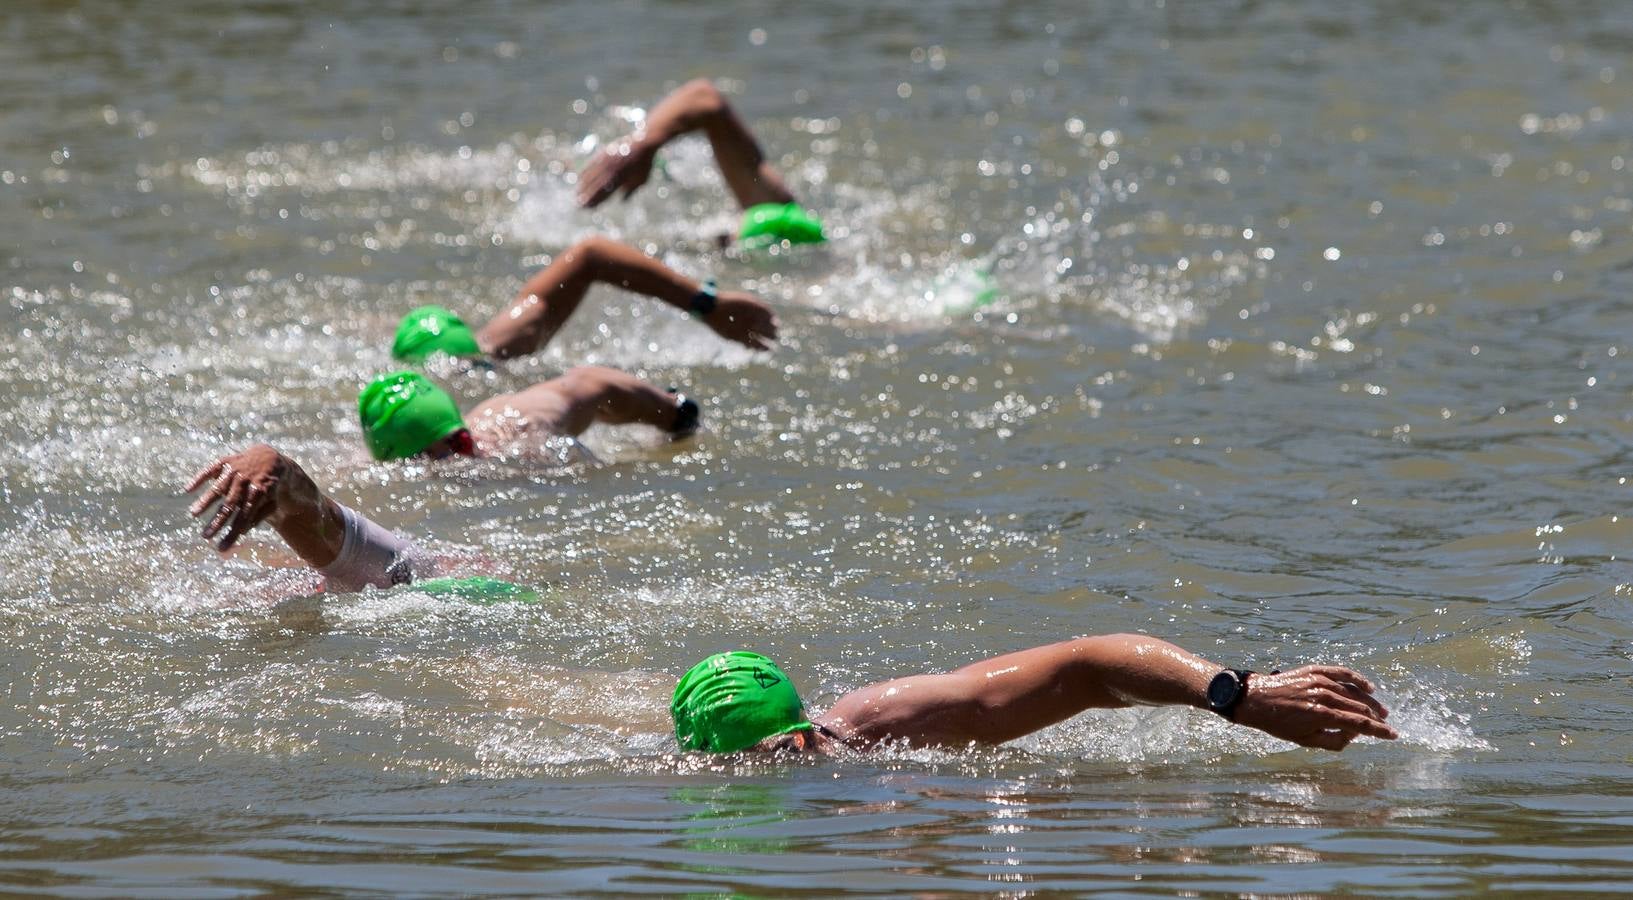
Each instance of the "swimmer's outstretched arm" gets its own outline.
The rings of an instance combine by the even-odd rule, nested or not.
[[[488,321],[477,334],[478,346],[486,353],[502,360],[528,354],[543,348],[573,314],[592,284],[602,282],[651,297],[688,312],[702,286],[636,249],[605,237],[595,236],[577,242],[527,281],[511,305]],[[701,320],[720,336],[756,350],[768,350],[777,336],[777,320],[770,307],[749,293],[720,290],[712,309]]]
[[[327,566],[339,556],[346,532],[340,506],[326,496],[296,462],[267,444],[256,444],[239,453],[224,456],[197,473],[183,492],[191,493],[213,479],[213,483],[189,508],[194,518],[204,515],[217,500],[221,503],[202,531],[202,537],[215,540],[217,549],[225,553],[258,524],[268,520],[293,551],[315,568]]]
[[[761,203],[794,203],[794,198],[774,168],[770,165],[752,133],[720,92],[708,79],[696,79],[681,86],[657,104],[649,113],[641,130],[607,146],[580,176],[577,200],[585,207],[596,207],[620,190],[626,199],[647,181],[658,149],[687,132],[702,130],[710,142],[719,170],[740,205],[745,209]]]
[[[1060,722],[1088,709],[1148,705],[1186,705],[1208,710],[1207,685],[1224,668],[1165,641],[1138,635],[1123,634],[1082,638],[1011,653],[966,666],[949,673],[915,676],[877,684],[846,694],[821,720],[857,746],[899,739],[918,745],[998,744]],[[1247,690],[1234,711],[1235,722],[1305,746],[1340,751],[1360,734],[1390,740],[1398,735],[1385,721],[1389,712],[1372,696],[1372,684],[1358,673],[1338,666],[1310,665],[1279,674],[1253,674],[1247,681]]]

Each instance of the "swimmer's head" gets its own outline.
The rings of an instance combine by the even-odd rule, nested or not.
[[[449,452],[469,454],[471,441],[456,404],[450,396],[421,375],[404,371],[379,376],[363,389],[358,398],[358,411],[366,443],[375,459],[384,460],[407,458],[446,446]]]
[[[677,739],[682,749],[727,753],[748,749],[770,737],[813,729],[791,680],[776,664],[764,656],[740,650],[712,655],[692,667],[677,684],[670,704]]]
[[[742,245],[748,249],[760,249],[783,242],[794,244],[820,243],[825,241],[822,223],[816,217],[796,203],[779,204],[769,203],[751,206],[745,212],[739,235]]]
[[[400,322],[392,349],[392,356],[400,361],[421,362],[437,352],[458,358],[480,357],[482,353],[469,326],[451,311],[439,306],[430,305],[413,309]]]

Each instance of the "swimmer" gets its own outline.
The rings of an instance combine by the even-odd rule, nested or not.
[[[359,396],[359,411],[369,449],[377,459],[442,458],[457,455],[481,457],[506,453],[530,438],[557,436],[574,437],[595,424],[643,424],[659,428],[678,440],[695,432],[700,418],[697,403],[681,394],[663,391],[621,371],[599,367],[577,367],[559,377],[515,393],[492,397],[472,410],[469,425],[450,396],[418,373],[402,372],[377,377]],[[326,577],[328,590],[342,592],[409,583],[434,575],[430,561],[415,553],[411,544],[324,495],[298,463],[266,444],[222,457],[199,472],[184,490],[190,494],[214,479],[210,487],[190,508],[195,519],[220,502],[201,533],[225,553],[260,522],[269,521],[296,554]]]
[[[843,748],[866,750],[887,744],[917,747],[953,747],[1000,744],[1066,720],[1087,709],[1145,705],[1184,705],[1214,712],[1235,723],[1307,747],[1339,751],[1360,735],[1392,741],[1399,735],[1386,721],[1389,711],[1373,696],[1373,685],[1361,674],[1340,666],[1312,665],[1266,674],[1224,668],[1165,641],[1140,635],[1119,634],[1079,638],[1001,655],[945,673],[917,675],[874,684],[844,695],[825,713],[809,717],[789,677],[768,658],[741,651],[712,655],[689,670],[675,688],[670,709],[681,749],[712,752],[775,751],[830,753]]]
[[[626,199],[647,182],[661,147],[690,132],[701,131],[708,138],[719,172],[745,214],[739,238],[747,248],[761,248],[778,243],[818,243],[825,240],[821,223],[801,206],[763,152],[753,134],[716,86],[706,79],[692,79],[655,105],[637,131],[606,146],[578,179],[578,202],[589,209],[598,206],[617,193]]]
[[[627,373],[606,367],[580,366],[554,378],[513,393],[496,395],[479,404],[465,417],[451,396],[417,372],[396,372],[376,377],[359,395],[358,410],[365,441],[374,458],[382,461],[419,457],[439,459],[451,456],[490,457],[506,454],[552,437],[574,438],[596,423],[615,425],[643,424],[658,428],[678,440],[696,432],[701,414],[697,403],[683,394],[661,390]]]
[[[359,411],[370,452],[378,459],[490,456],[504,452],[531,435],[577,436],[593,424],[647,424],[682,439],[698,428],[698,404],[682,395],[662,391],[626,373],[599,367],[581,367],[522,391],[491,398],[473,409],[468,426],[451,397],[418,373],[402,372],[377,377],[359,396]],[[268,445],[260,444],[219,459],[199,472],[183,491],[188,494],[214,480],[189,510],[196,519],[220,502],[201,533],[225,553],[260,522],[269,521],[293,552],[326,577],[326,590],[346,592],[418,582],[436,574],[434,561],[417,552],[412,544],[326,496],[295,461]],[[532,593],[489,579],[478,579],[481,595]],[[471,579],[436,579],[451,594],[469,593]]]

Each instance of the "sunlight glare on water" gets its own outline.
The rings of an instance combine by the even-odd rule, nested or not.
[[[416,894],[1128,892],[1446,894],[1623,890],[1627,877],[1630,608],[1626,384],[1633,137],[1623,99],[1633,21],[1617,4],[1250,6],[834,3],[768,12],[740,4],[466,6],[457,11],[189,3],[107,10],[25,2],[0,24],[0,341],[0,437],[0,623],[10,640],[0,724],[0,880],[9,890],[162,896],[367,891]],[[1402,738],[1322,755],[1183,709],[1096,711],[1004,746],[801,760],[678,754],[666,709],[675,678],[703,654],[739,645],[776,657],[817,709],[864,684],[1077,634],[1122,631],[1165,636],[1221,663],[1266,670],[1322,659],[1375,677]],[[599,232],[776,305],[784,337],[773,354],[747,352],[664,306],[601,287],[547,351],[488,372],[429,366],[465,407],[587,363],[620,367],[700,400],[704,431],[673,445],[653,431],[592,429],[576,466],[544,446],[531,458],[388,466],[369,460],[355,415],[357,389],[393,363],[389,336],[407,308],[437,302],[480,322],[576,240]],[[335,497],[470,570],[533,586],[539,602],[478,605],[403,588],[334,597],[270,534],[221,559],[197,536],[179,488],[209,460],[260,440],[292,454]],[[701,137],[676,142],[643,192],[588,212],[575,204],[578,171],[678,82],[715,77],[832,240],[766,254],[719,246],[739,221]]]

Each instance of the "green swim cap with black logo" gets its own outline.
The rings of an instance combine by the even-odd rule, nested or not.
[[[822,223],[816,217],[796,203],[778,204],[756,204],[745,211],[739,238],[744,247],[750,249],[761,249],[783,241],[793,244],[822,243],[825,239]]]
[[[400,459],[415,456],[431,445],[465,427],[456,404],[448,394],[417,373],[404,371],[379,376],[363,389],[358,398],[358,411],[366,442],[373,457],[378,460]]]
[[[404,361],[419,362],[438,352],[457,357],[481,356],[482,352],[469,326],[448,309],[433,304],[413,309],[400,322],[392,349],[393,358]]]
[[[692,667],[677,684],[670,704],[677,740],[682,749],[726,753],[747,749],[768,737],[814,728],[806,717],[801,699],[788,676],[768,658],[751,652],[735,651],[712,655]]]

